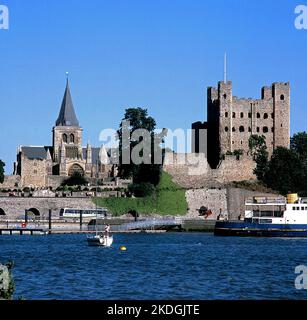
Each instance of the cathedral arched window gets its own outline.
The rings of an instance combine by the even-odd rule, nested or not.
[[[242,132],[240,133],[245,132],[244,126],[240,126],[239,131]]]
[[[67,134],[64,133],[62,137],[64,143],[67,143],[68,137],[67,139]]]
[[[73,134],[71,134],[70,137],[70,142],[73,143],[75,142],[75,138]]]

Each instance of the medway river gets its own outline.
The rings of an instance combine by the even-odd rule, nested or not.
[[[185,299],[189,300],[200,299],[307,299],[307,290],[296,290],[294,283],[296,276],[294,272],[296,265],[307,265],[307,239],[228,238],[220,238],[204,233],[168,233],[164,234],[115,234],[112,248],[88,247],[85,235],[18,236],[0,236],[0,259],[2,263],[13,260],[15,264],[13,271],[16,287],[15,298],[34,299],[119,299]],[[127,246],[127,251],[119,251],[121,245]]]

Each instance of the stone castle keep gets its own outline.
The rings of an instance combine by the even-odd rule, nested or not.
[[[103,145],[101,148],[93,148],[88,142],[87,147],[82,147],[82,134],[83,130],[80,126],[76,116],[71,96],[68,79],[59,115],[53,128],[53,146],[20,146],[17,155],[17,163],[15,167],[15,175],[20,177],[19,185],[22,187],[42,187],[57,186],[66,178],[76,172],[88,178],[105,179],[111,176],[112,167],[108,162],[108,158],[107,151]]]
[[[290,144],[290,87],[289,83],[273,83],[271,87],[263,87],[261,99],[240,98],[233,96],[232,89],[232,82],[219,82],[217,88],[209,87],[207,91],[207,122],[197,122],[192,124],[192,129],[195,129],[195,135],[192,142],[193,148],[193,152],[198,153],[203,152],[207,153],[209,163],[212,168],[216,168],[219,164],[221,159],[237,150],[242,150],[245,155],[249,155],[249,139],[251,135],[264,135],[266,139],[266,144],[270,156],[276,147],[280,146],[289,148]],[[207,141],[201,138],[202,132],[207,132]],[[206,142],[207,144],[207,152],[206,151]]]

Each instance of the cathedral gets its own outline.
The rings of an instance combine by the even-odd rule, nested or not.
[[[67,80],[66,87],[62,103],[58,117],[53,128],[53,141],[52,146],[19,146],[17,154],[17,161],[14,174],[20,176],[20,187],[27,187],[39,188],[50,187],[57,187],[67,178],[77,172],[84,176],[85,178],[94,183],[98,180],[106,180],[112,176],[113,167],[109,162],[108,152],[104,146],[97,148],[93,147],[88,143],[86,147],[82,147],[82,134],[83,130],[80,125],[76,115],[72,100],[68,79]]]

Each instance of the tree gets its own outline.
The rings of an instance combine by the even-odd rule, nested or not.
[[[250,152],[252,156],[256,163],[256,168],[254,169],[254,173],[257,177],[258,180],[263,182],[268,166],[268,155],[265,136],[252,135],[249,139],[249,146]]]
[[[305,132],[300,132],[298,133],[293,135],[293,136],[291,139],[291,149],[295,151],[300,157],[304,162],[307,162],[307,133]]]
[[[5,164],[4,162],[0,160],[0,183],[3,183],[4,181],[4,170]]]
[[[163,154],[161,147],[165,133],[155,134],[156,122],[152,117],[148,115],[148,111],[146,109],[138,108],[130,108],[126,110],[118,131],[119,147],[119,175],[123,178],[132,178],[134,183],[138,185],[134,190],[139,194],[138,190],[140,185],[145,186],[144,183],[146,183],[146,193],[153,192],[155,186],[159,183],[162,169],[162,163],[155,163],[155,159],[154,155],[158,153]],[[140,156],[148,155],[150,160],[146,163],[142,162],[137,164],[132,160],[132,150],[142,141],[144,148],[139,153]],[[138,129],[144,129],[149,134],[146,136],[142,136],[138,138],[134,138],[133,135]],[[123,156],[124,153],[128,154],[130,162],[129,164],[125,163]],[[123,136],[128,132],[129,136]],[[148,187],[148,183],[152,185],[152,187]]]
[[[306,177],[307,177],[306,173],[305,168],[298,154],[294,150],[290,150],[282,147],[277,147],[274,151],[271,159],[268,164],[268,167],[266,171],[263,179],[266,185],[271,188],[278,191],[284,195],[290,192],[299,192],[307,189]]]
[[[62,182],[62,186],[80,186],[87,185],[88,183],[88,182],[81,173],[77,172],[74,172],[70,177]]]

